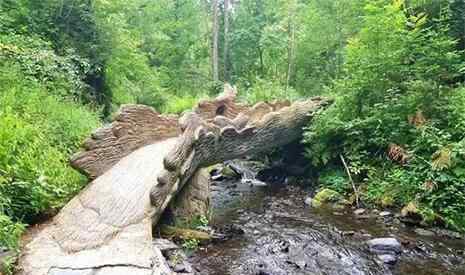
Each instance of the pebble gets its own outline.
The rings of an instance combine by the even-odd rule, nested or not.
[[[381,255],[382,254],[393,254],[400,253],[401,251],[401,246],[400,242],[396,239],[387,237],[388,238],[378,238],[372,239],[367,242],[371,252]]]
[[[157,238],[152,241],[153,246],[157,247],[158,248],[162,251],[172,250],[179,249],[179,248],[176,244],[171,241],[170,240]]]
[[[397,261],[397,257],[393,255],[389,254],[381,254],[383,255],[378,255],[378,257],[383,263],[391,265],[395,264]]]
[[[383,217],[387,217],[392,216],[392,213],[389,211],[383,211],[379,213],[379,216]]]
[[[360,214],[362,215],[357,215],[356,218],[359,219],[367,219],[371,218],[371,216],[367,214],[365,215],[364,215]]]
[[[371,238],[372,236],[372,235],[368,233],[364,233],[363,232],[362,237],[367,238]]]
[[[309,206],[313,205],[312,204],[312,202],[313,198],[311,197],[307,197],[306,199],[305,197],[304,203]]]
[[[344,236],[351,236],[355,234],[355,231],[343,231],[342,234]]]
[[[356,209],[354,212],[355,215],[361,215],[365,213],[367,211],[365,209],[361,208],[360,209]]]
[[[421,228],[417,228],[413,231],[415,231],[415,233],[421,236],[433,236],[436,234],[433,231],[427,230]]]

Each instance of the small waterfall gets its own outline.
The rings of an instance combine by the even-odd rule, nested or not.
[[[228,167],[236,173],[241,176],[241,183],[256,186],[266,186],[267,184],[257,179],[256,180],[257,172],[258,171],[256,171],[244,162],[237,160],[235,161],[229,161],[224,164],[228,166]]]

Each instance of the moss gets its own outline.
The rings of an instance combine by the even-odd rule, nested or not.
[[[395,201],[393,197],[389,195],[384,195],[380,200],[380,205],[385,208],[387,207],[391,207],[394,206]]]
[[[312,201],[312,206],[316,208],[320,207],[325,203],[331,202],[335,202],[339,201],[342,197],[342,195],[335,191],[331,189],[327,188],[323,188],[315,195]]]

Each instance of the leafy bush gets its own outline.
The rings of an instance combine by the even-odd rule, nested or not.
[[[239,96],[245,101],[252,104],[262,101],[268,102],[276,100],[294,100],[298,98],[298,95],[292,87],[290,87],[286,90],[279,82],[269,80],[265,80],[258,78],[255,82],[251,84],[249,88],[244,89],[243,87],[239,87],[240,94]]]
[[[342,170],[336,170],[330,169],[332,170],[325,170],[319,177],[319,183],[323,186],[335,191],[341,194],[343,194],[351,190],[351,186],[349,181]]]
[[[167,98],[166,101],[165,105],[162,110],[166,113],[178,114],[183,112],[184,111],[192,109],[199,101],[199,100],[207,98],[206,96],[198,95],[188,95],[180,96],[172,95]]]
[[[329,169],[334,166],[342,166],[339,159],[340,153],[346,158],[352,175],[359,184],[366,202],[376,203],[386,206],[415,203],[428,221],[444,223],[453,228],[465,230],[465,178],[463,149],[465,144],[464,111],[465,90],[456,82],[463,76],[464,68],[462,53],[456,50],[456,42],[449,37],[447,12],[432,24],[427,24],[426,17],[406,8],[402,0],[389,4],[375,3],[366,5],[363,26],[359,33],[349,41],[346,51],[344,69],[345,75],[335,80],[329,92],[337,102],[317,120],[313,121],[305,135],[307,154],[319,169]],[[325,185],[335,185],[333,179]]]
[[[18,240],[20,236],[24,229],[24,225],[20,223],[16,223],[12,221],[9,217],[3,214],[0,214],[0,246],[5,247],[16,249],[18,244]]]
[[[61,99],[46,90],[43,85],[21,73],[19,67],[12,64],[0,66],[0,88],[3,92],[0,96],[0,215],[5,226],[0,227],[0,244],[13,248],[20,231],[24,228],[21,224],[33,222],[36,218],[44,213],[60,207],[85,184],[86,179],[68,165],[69,154],[76,151],[84,136],[88,135],[91,130],[100,124],[97,115],[85,107],[67,100]]]

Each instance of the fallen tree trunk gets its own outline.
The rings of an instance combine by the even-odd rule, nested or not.
[[[217,163],[246,156],[263,154],[275,148],[292,142],[301,136],[304,127],[315,113],[329,104],[328,100],[321,98],[314,98],[309,100],[295,103],[289,106],[274,110],[272,106],[264,103],[256,105],[246,112],[238,114],[233,120],[219,115],[212,120],[205,120],[195,112],[188,113],[179,120],[183,133],[170,153],[165,157],[164,168],[151,192],[151,200],[155,208],[153,221],[156,223],[168,204],[199,169]]]
[[[159,249],[152,246],[152,224],[156,222],[172,201],[173,212],[191,216],[208,210],[208,180],[203,180],[201,168],[222,161],[248,155],[257,155],[292,141],[300,136],[302,128],[314,114],[328,104],[327,100],[319,98],[295,103],[290,106],[288,102],[271,104],[261,103],[251,108],[234,102],[235,93],[231,90],[215,100],[200,102],[194,111],[180,118],[161,116],[150,108],[137,105],[123,107],[115,122],[99,130],[86,142],[85,150],[73,158],[72,165],[96,179],[65,206],[55,218],[30,236],[31,241],[24,246],[19,261],[19,275],[104,275],[133,274],[137,275],[170,274]]]
[[[195,239],[199,241],[208,241],[212,238],[210,234],[205,232],[196,230],[183,228],[172,226],[167,225],[164,225],[160,226],[160,233],[162,237],[169,238],[176,238],[180,239],[185,240]]]

